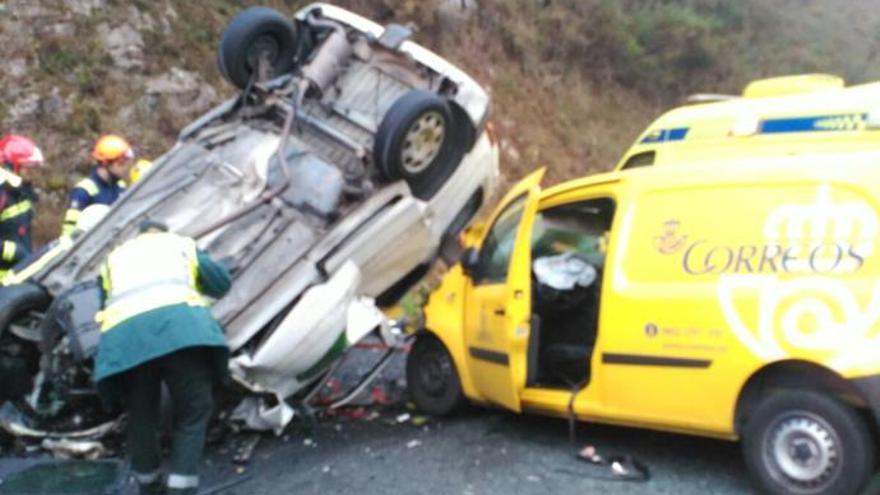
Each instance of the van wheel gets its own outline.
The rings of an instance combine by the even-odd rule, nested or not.
[[[433,415],[448,415],[463,405],[465,401],[454,362],[443,344],[434,336],[423,332],[417,337],[408,357],[406,367],[407,387],[411,398],[420,411]]]
[[[461,161],[465,151],[465,144],[460,137],[460,133],[453,132],[453,116],[448,104],[443,98],[431,92],[420,90],[412,90],[397,100],[382,119],[376,134],[374,146],[374,160],[386,180],[405,179],[415,196],[421,199],[428,199],[436,193]]]
[[[746,464],[755,482],[763,492],[774,494],[820,495],[856,494],[869,480],[874,464],[875,447],[864,419],[852,408],[827,395],[810,391],[786,391],[773,394],[762,401],[753,412],[744,430],[743,449]]]
[[[232,19],[223,32],[218,49],[218,64],[221,74],[232,84],[240,89],[246,89],[258,67],[258,62],[261,56],[265,56],[270,69],[269,78],[281,75],[293,70],[297,46],[297,37],[293,23],[281,13],[273,9],[265,7],[251,7],[242,11]]]

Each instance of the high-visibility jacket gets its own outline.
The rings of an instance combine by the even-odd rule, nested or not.
[[[36,200],[36,196],[29,184],[18,182],[18,186],[14,186],[11,181],[4,181],[0,187],[0,276],[2,276],[18,262],[30,254],[32,247],[31,231],[34,214],[34,204]]]
[[[70,192],[70,203],[65,215],[62,231],[62,235],[67,236],[73,233],[82,210],[93,204],[101,204],[110,205],[116,201],[126,188],[126,183],[121,180],[114,183],[107,182],[99,176],[95,167],[88,177],[81,179]]]
[[[99,315],[102,331],[106,331],[128,318],[162,307],[183,303],[193,306],[204,306],[205,302],[197,288],[198,260],[196,243],[191,239],[170,233],[144,233],[121,245],[111,252],[103,268],[102,278],[105,292],[105,308]]]
[[[104,310],[97,315],[102,331],[95,362],[93,377],[101,396],[110,404],[126,396],[125,380],[114,378],[125,376],[125,372],[144,363],[189,347],[209,347],[215,376],[222,381],[228,378],[228,350],[222,328],[212,315],[201,294],[215,298],[222,297],[230,288],[231,278],[228,270],[197,248],[191,239],[168,233],[143,233],[119,246],[110,253],[102,270],[102,280],[104,288]]]

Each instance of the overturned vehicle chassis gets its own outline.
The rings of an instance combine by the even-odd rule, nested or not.
[[[0,411],[0,425],[15,435],[94,439],[112,430],[119,420],[101,411],[89,375],[99,336],[93,316],[100,306],[99,265],[112,248],[135,235],[144,219],[164,223],[173,231],[196,238],[200,247],[229,267],[234,278],[231,291],[212,305],[212,313],[224,325],[232,355],[229,370],[247,397],[236,414],[252,427],[279,431],[293,416],[292,402],[309,400],[338,357],[349,346],[376,328],[391,349],[400,343],[375,305],[394,303],[424,273],[445,242],[457,236],[491,192],[497,173],[498,150],[484,126],[489,106],[488,95],[471,78],[436,55],[408,40],[403,28],[384,28],[341,9],[317,3],[300,11],[289,29],[273,10],[254,8],[245,11],[228,26],[219,54],[221,72],[242,91],[183,130],[176,145],[156,161],[152,170],[114,205],[108,216],[25,283],[0,288],[0,377],[6,402]],[[252,52],[243,40],[264,39],[252,34],[260,29],[276,36],[271,50]]]

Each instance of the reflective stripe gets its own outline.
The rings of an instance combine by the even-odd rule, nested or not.
[[[159,479],[160,475],[160,471],[156,470],[149,473],[140,473],[133,471],[133,475],[136,480],[139,484],[150,484],[155,482]]]
[[[1,167],[0,168],[0,184],[6,183],[10,185],[11,187],[16,188],[20,187],[23,181],[21,177]]]
[[[2,255],[0,255],[3,261],[14,261],[17,248],[15,243],[11,241],[3,241],[2,250]]]
[[[77,183],[73,188],[80,188],[86,191],[90,196],[96,196],[99,192],[99,188],[92,179],[88,178],[84,178]]]
[[[62,227],[62,237],[68,237],[72,236],[76,229],[76,225],[81,214],[81,210],[71,208],[66,211],[65,216]]]
[[[71,222],[73,223],[77,222],[80,216],[81,212],[80,210],[71,208],[66,211],[64,219],[65,223]]]
[[[2,213],[0,213],[0,221],[5,221],[21,215],[28,212],[32,210],[32,202],[29,200],[24,200],[3,209]]]
[[[182,288],[188,291],[190,286],[189,279],[167,279],[163,280],[158,280],[145,285],[133,288],[123,292],[117,292],[108,300],[107,305],[109,306],[125,302],[125,300],[134,297],[139,297],[143,298],[145,294],[155,290],[157,288],[169,289],[173,287],[176,289]]]
[[[197,488],[199,484],[199,477],[196,475],[187,475],[172,473],[168,475],[167,487],[171,489],[178,489]]]
[[[107,263],[102,269],[102,277],[107,297],[106,307],[97,317],[103,331],[108,331],[126,319],[160,307],[183,303],[200,307],[206,304],[196,288],[196,282],[198,266],[195,241],[169,233],[149,233],[140,235],[116,248],[108,257]]]

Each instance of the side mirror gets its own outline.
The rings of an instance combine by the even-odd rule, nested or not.
[[[463,271],[468,277],[472,277],[479,263],[479,253],[475,247],[471,247],[464,250],[461,257],[460,261]]]

